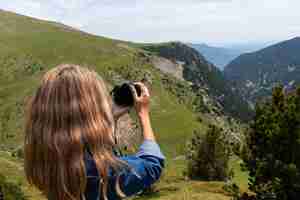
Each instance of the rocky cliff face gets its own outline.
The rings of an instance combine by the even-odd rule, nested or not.
[[[233,89],[238,91],[242,96],[252,104],[256,102],[256,100],[260,99],[271,94],[272,88],[276,85],[281,84],[288,88],[292,88],[300,83],[300,37],[279,43],[256,52],[242,55],[233,61],[225,68],[224,72],[227,79],[233,83]]]
[[[182,43],[178,42],[173,42],[159,45],[145,46],[145,49],[154,52],[161,57],[166,58],[175,64],[178,64],[182,66],[182,73],[183,79],[189,81],[198,86],[209,88],[217,93],[220,93],[223,87],[215,82],[220,82],[225,83],[222,74],[214,65],[210,63],[199,53],[194,49]]]
[[[222,72],[218,69],[212,64],[207,61],[199,52],[185,44],[178,42],[171,42],[173,43],[168,43],[156,45],[148,45],[144,46],[144,50],[152,52],[158,56],[168,59],[176,65],[180,64],[182,71],[182,78],[187,81],[191,83],[194,90],[197,91],[201,90],[202,95],[205,90],[210,97],[214,100],[217,107],[222,107],[222,110],[231,115],[240,118],[245,119],[249,116],[251,116],[251,112],[246,103],[242,101],[240,97],[234,93],[231,89],[231,85],[227,82],[223,76]],[[160,65],[158,68],[162,69],[164,71]]]

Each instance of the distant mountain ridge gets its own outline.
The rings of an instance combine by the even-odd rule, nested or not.
[[[210,46],[206,44],[190,44],[191,48],[192,47],[201,53],[205,58],[216,66],[221,70],[223,70],[226,65],[231,61],[236,58],[244,52],[238,50],[220,47],[216,47]]]
[[[253,103],[259,98],[264,97],[270,94],[273,87],[278,84],[281,84],[287,87],[293,87],[300,83],[300,36],[292,39],[278,43],[258,51],[241,55],[226,66],[224,72],[225,76],[229,81],[234,82],[236,88],[244,97],[246,99]]]

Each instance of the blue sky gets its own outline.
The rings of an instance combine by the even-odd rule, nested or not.
[[[296,36],[300,36],[300,0],[0,0],[0,8],[31,16],[60,22],[94,34],[125,40],[144,42],[158,42],[174,40],[178,40],[188,42],[205,42],[211,44],[223,44],[255,42],[276,41],[285,40]]]

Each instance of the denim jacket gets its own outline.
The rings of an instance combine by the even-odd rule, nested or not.
[[[161,174],[162,170],[164,166],[164,162],[165,158],[156,142],[149,140],[145,140],[140,147],[138,152],[135,155],[118,157],[123,161],[124,161],[128,164],[129,168],[126,168],[117,174],[110,172],[109,175],[108,191],[107,194],[108,200],[118,200],[122,198],[117,194],[116,189],[116,183],[117,175],[119,176],[119,188],[123,194],[128,197],[137,194],[147,188],[152,184],[158,180]],[[98,174],[94,160],[90,154],[86,153],[85,156],[85,163],[87,175],[87,184],[85,194],[85,200],[100,200],[102,196],[99,190],[99,182],[100,178]]]

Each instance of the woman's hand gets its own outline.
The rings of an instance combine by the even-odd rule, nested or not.
[[[141,94],[142,95],[138,96],[136,91],[134,87],[135,86],[131,86],[131,90],[133,94],[134,100],[134,106],[139,117],[140,118],[148,117],[146,116],[149,115],[150,107],[150,94],[148,88],[141,82],[135,82],[134,85],[137,85],[141,90]]]
[[[148,89],[144,84],[140,82],[136,82],[135,85],[138,85],[138,88],[139,86],[141,90],[141,94],[142,95],[138,96],[134,87],[135,86],[130,86],[134,99],[134,106],[138,115],[140,119],[147,117],[148,117],[149,111],[150,98],[150,94]],[[113,114],[114,118],[116,121],[122,116],[130,111],[130,107],[122,107],[115,104],[113,104],[112,109]]]
[[[155,140],[155,138],[154,134],[152,130],[149,113],[150,111],[150,94],[148,89],[143,83],[139,82],[133,84],[137,85],[141,90],[141,94],[142,95],[138,96],[134,86],[131,86],[131,90],[133,94],[135,103],[135,108],[140,121],[143,132],[144,139],[151,140]]]

